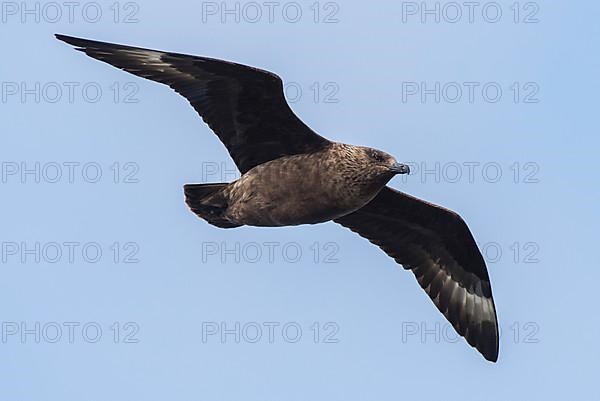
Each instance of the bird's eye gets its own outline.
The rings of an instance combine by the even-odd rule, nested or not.
[[[384,156],[377,152],[371,152],[371,158],[378,162],[383,162],[384,160]]]

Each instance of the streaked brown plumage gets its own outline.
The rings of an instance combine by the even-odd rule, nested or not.
[[[389,167],[396,164],[394,158],[382,152],[367,148],[336,143],[332,143],[317,152],[286,156],[255,166],[231,184],[222,186],[206,197],[194,193],[194,189],[203,190],[203,186],[191,185],[186,186],[187,201],[193,211],[214,225],[285,226],[320,223],[344,216],[362,207],[374,198],[381,189],[394,175]],[[381,163],[373,160],[371,154],[378,154],[381,158]]]
[[[166,84],[185,97],[225,145],[243,175],[233,183],[189,184],[185,186],[186,202],[196,214],[215,226],[229,228],[245,225],[258,226],[283,226],[319,223],[332,220],[356,232],[378,246],[397,262],[413,272],[421,286],[458,332],[488,360],[497,361],[499,341],[497,319],[488,275],[485,263],[466,224],[456,213],[389,188],[385,185],[396,174],[408,173],[408,169],[386,153],[375,149],[332,142],[313,132],[292,112],[284,98],[281,78],[267,71],[220,60],[93,41],[56,34],[58,39],[73,45],[90,56],[142,77]]]

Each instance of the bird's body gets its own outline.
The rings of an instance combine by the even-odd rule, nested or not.
[[[408,168],[386,153],[375,149],[332,142],[314,132],[295,115],[284,98],[282,80],[273,73],[247,66],[216,59],[134,47],[58,35],[57,38],[75,46],[88,55],[136,75],[167,85],[186,98],[224,144],[243,175],[233,183],[189,184],[184,186],[186,202],[193,212],[214,226],[228,228],[243,226],[285,226],[333,221],[357,233],[379,247],[403,267],[412,271],[421,287],[458,332],[488,360],[497,361],[499,338],[498,326],[490,282],[484,260],[467,225],[458,214],[385,186],[395,174],[408,174]]]
[[[194,197],[191,190],[186,193],[189,204],[196,204],[196,208],[192,207],[200,216],[211,222],[211,211],[218,211],[219,219],[224,219],[236,226],[242,225],[257,226],[285,226],[322,223],[351,213],[369,203],[394,175],[386,168],[373,167],[369,162],[368,148],[336,143],[332,144],[315,153],[286,156],[255,166],[235,181],[218,189],[203,199],[208,208],[202,209],[202,202]]]

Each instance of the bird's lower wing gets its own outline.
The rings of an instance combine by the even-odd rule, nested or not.
[[[496,313],[488,273],[482,256],[466,224],[458,214],[423,201],[398,191],[385,187],[370,203],[357,211],[335,220],[378,246],[397,262],[414,273],[420,285],[461,336],[465,337],[469,344],[478,349],[486,359],[496,362],[498,355],[499,337]]]
[[[76,47],[90,56],[141,77],[165,84],[186,98],[224,144],[242,173],[257,165],[283,156],[311,152],[327,146],[330,142],[312,131],[293,112],[285,99],[282,80],[271,72],[235,63],[209,58],[114,44],[56,34],[57,38]]]

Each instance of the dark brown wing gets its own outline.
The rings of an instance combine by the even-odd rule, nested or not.
[[[496,362],[498,355],[499,337],[496,313],[489,278],[484,260],[466,224],[458,214],[392,189],[386,186],[370,203],[355,212],[334,221],[352,230],[377,245],[398,263],[413,271],[419,283],[440,310],[452,324],[456,331],[481,352],[486,359]]]
[[[283,156],[319,150],[331,143],[307,127],[291,110],[284,97],[282,79],[270,72],[239,64],[220,60],[113,44],[59,35],[55,35],[59,39],[73,45],[90,56],[136,75],[168,85],[186,98],[224,144],[242,173],[257,165]]]

